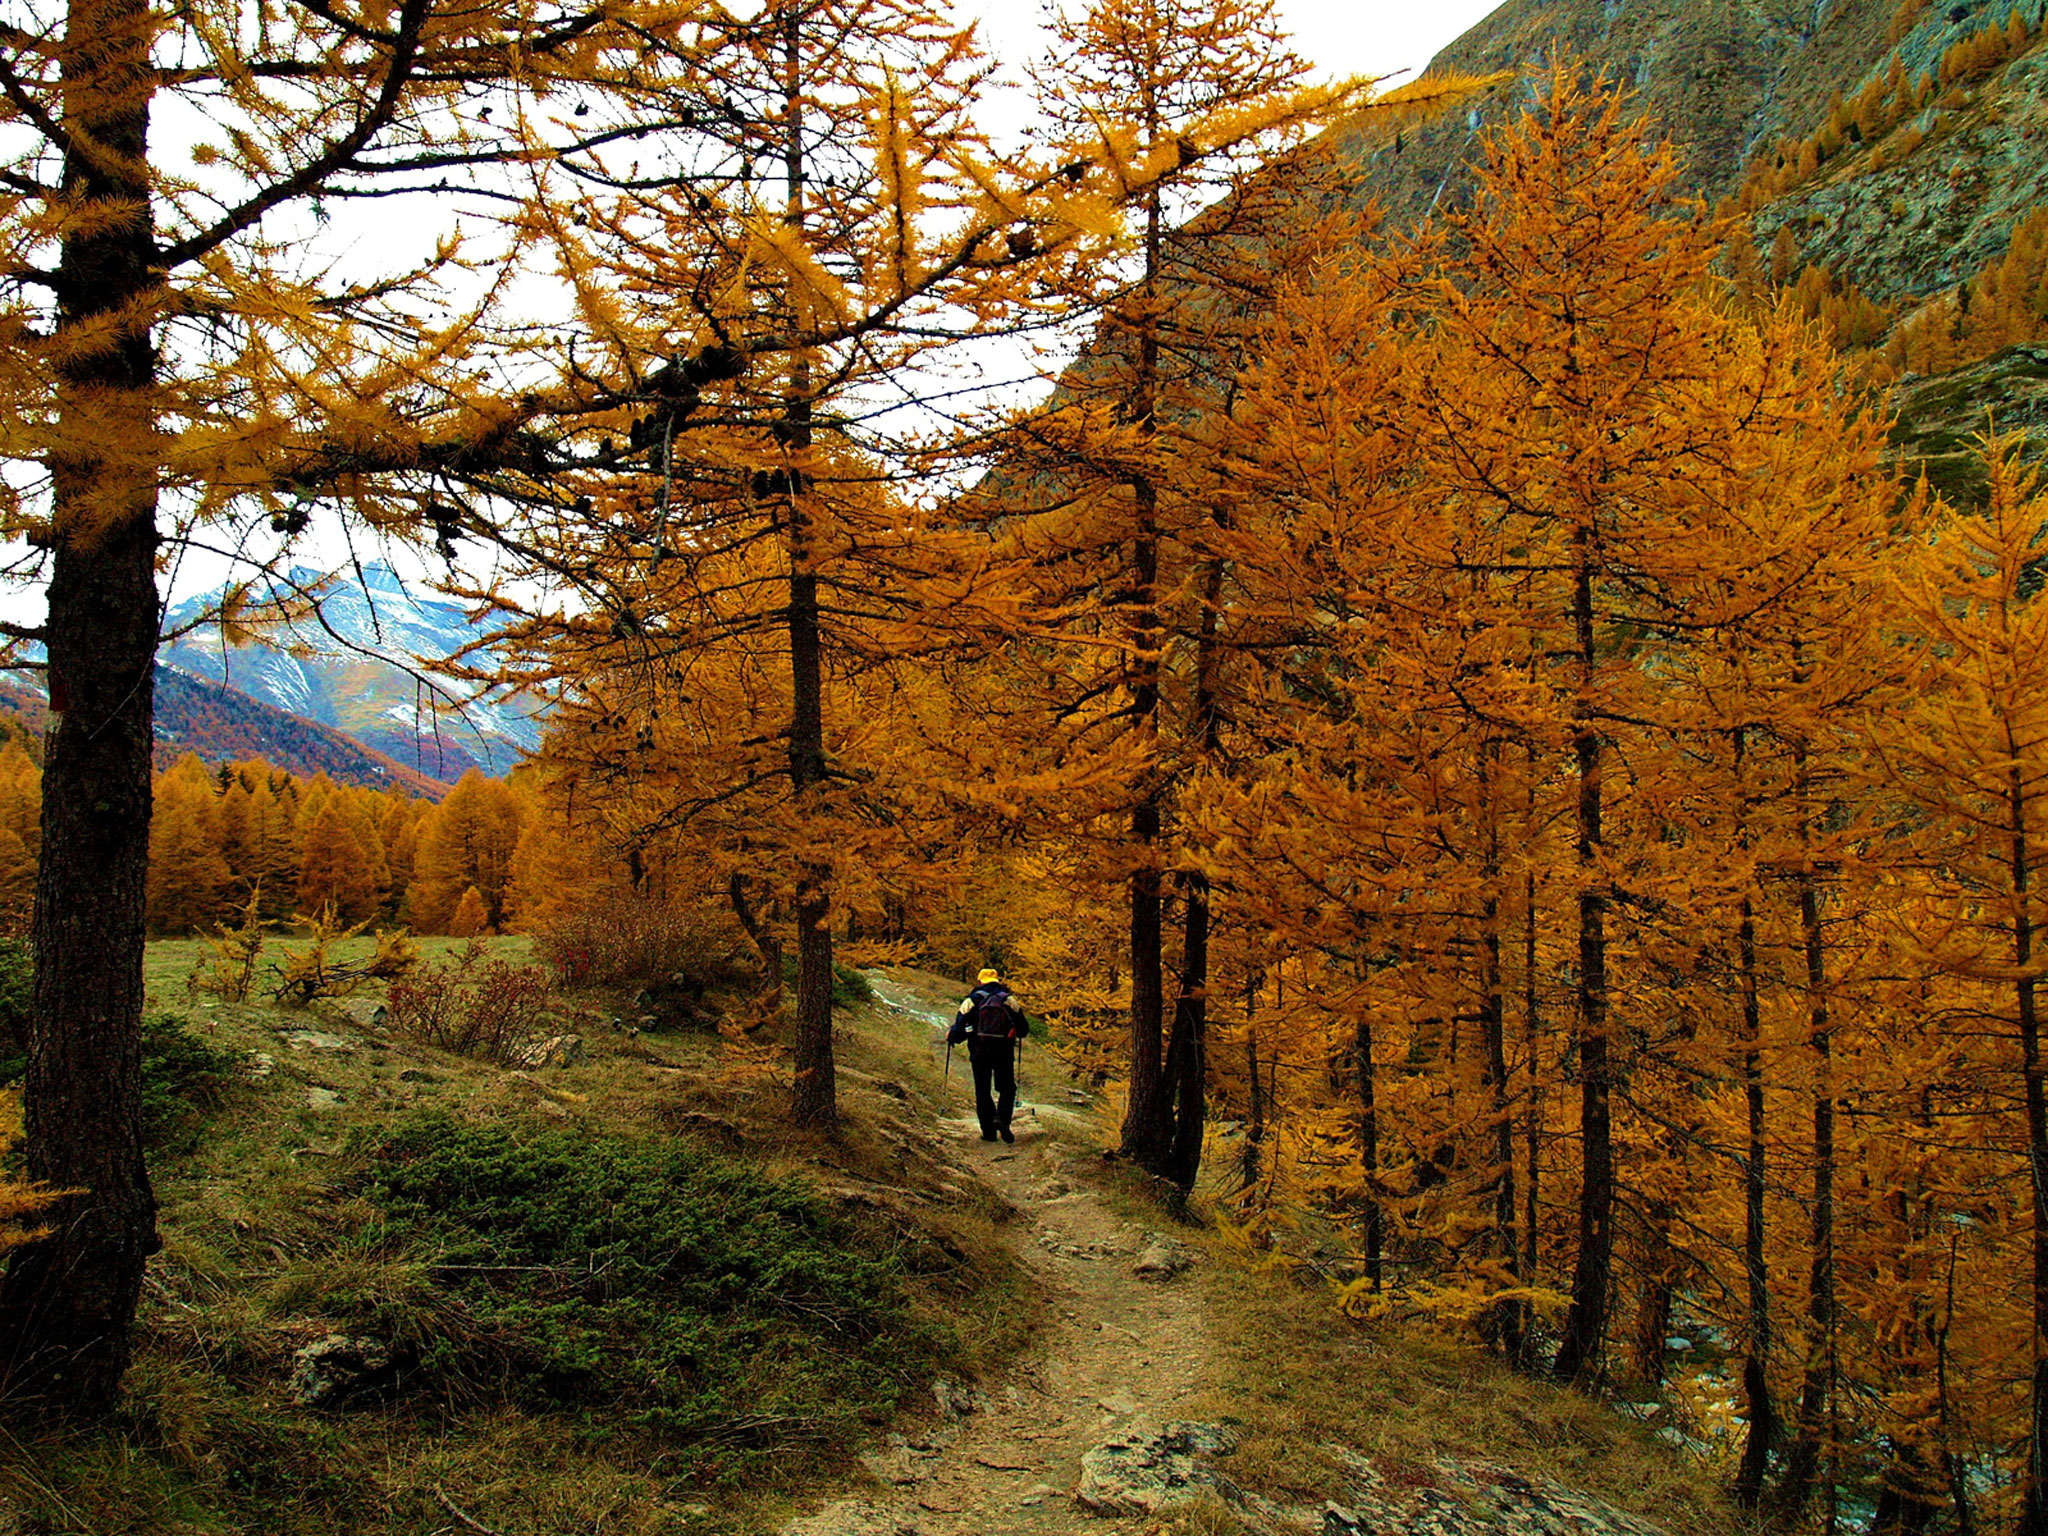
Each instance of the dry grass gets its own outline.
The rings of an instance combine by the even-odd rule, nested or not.
[[[344,1187],[356,1144],[418,1109],[441,1109],[461,1122],[666,1139],[677,1135],[809,1182],[852,1218],[889,1231],[903,1258],[913,1334],[951,1339],[941,1368],[967,1375],[994,1368],[1028,1341],[1039,1304],[1018,1281],[1003,1229],[1015,1214],[978,1185],[951,1177],[922,1089],[892,1090],[907,1063],[896,1021],[877,1010],[847,1017],[842,1133],[834,1139],[792,1134],[783,1122],[787,1087],[713,1034],[627,1036],[604,1027],[619,1000],[593,993],[558,1000],[570,1027],[584,1035],[588,1061],[542,1072],[513,1072],[349,1023],[330,1012],[223,1004],[189,996],[184,981],[205,950],[196,940],[152,944],[145,964],[150,1007],[185,1015],[215,1043],[270,1058],[269,1073],[235,1088],[192,1152],[154,1168],[165,1248],[151,1270],[125,1416],[111,1433],[50,1432],[0,1447],[0,1531],[33,1529],[46,1536],[417,1536],[466,1530],[462,1516],[500,1532],[672,1536],[772,1531],[809,1488],[842,1482],[849,1472],[845,1447],[749,1461],[732,1480],[708,1486],[684,1470],[660,1434],[598,1411],[526,1411],[471,1394],[439,1401],[414,1395],[338,1413],[294,1409],[284,1389],[295,1349],[369,1306],[392,1329],[442,1336],[463,1326],[413,1255],[388,1249],[377,1211]],[[347,1039],[345,1053],[290,1038],[307,1029]],[[493,957],[525,959],[524,939],[495,939]],[[466,941],[421,941],[430,963]]]
[[[1242,1423],[1242,1440],[1230,1463],[1233,1479],[1272,1498],[1319,1501],[1345,1482],[1341,1465],[1324,1447],[1345,1445],[1371,1458],[1393,1483],[1409,1475],[1434,1482],[1437,1459],[1489,1461],[1590,1494],[1661,1526],[1671,1536],[1733,1536],[1755,1528],[1727,1498],[1723,1472],[1658,1440],[1648,1429],[1581,1393],[1513,1371],[1471,1344],[1407,1326],[1353,1324],[1338,1315],[1328,1289],[1277,1270],[1254,1273],[1218,1250],[1204,1270],[1219,1360],[1210,1411]]]

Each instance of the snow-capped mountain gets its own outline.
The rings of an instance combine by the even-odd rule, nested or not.
[[[281,710],[328,725],[436,780],[452,781],[473,765],[500,776],[540,739],[534,703],[518,697],[467,701],[461,685],[424,674],[421,661],[444,659],[474,641],[479,629],[461,605],[413,591],[394,570],[380,564],[365,567],[363,583],[339,582],[319,604],[319,616],[263,626],[259,641],[229,645],[217,623],[201,623],[166,646],[162,659],[196,677],[227,684]],[[219,605],[219,592],[179,603],[167,616],[166,633],[175,634]],[[301,586],[313,584],[318,573],[294,568],[290,580]]]

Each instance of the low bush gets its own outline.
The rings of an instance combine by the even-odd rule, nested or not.
[[[795,1180],[771,1178],[744,1160],[683,1145],[551,1132],[523,1138],[502,1127],[464,1125],[442,1116],[420,1116],[368,1142],[359,1193],[382,1211],[389,1252],[425,1253],[440,1300],[391,1310],[348,1320],[353,1329],[411,1332],[394,1340],[439,1394],[504,1394],[535,1407],[589,1410],[614,1407],[673,1444],[696,1476],[732,1473],[751,1457],[787,1446],[845,1444],[859,1422],[887,1413],[941,1342],[913,1320],[904,1292],[905,1266],[884,1233],[861,1231]]]
[[[876,998],[872,986],[860,971],[836,961],[833,965],[832,1003],[835,1009],[873,1002]],[[782,967],[784,984],[787,991],[794,997],[798,980],[798,960],[794,954],[785,954]]]
[[[542,967],[490,959],[483,944],[473,941],[448,964],[416,968],[391,983],[388,995],[389,1021],[396,1030],[439,1048],[508,1065],[545,1032],[550,998],[547,974]]]
[[[142,1127],[145,1144],[154,1150],[178,1153],[191,1151],[207,1116],[221,1107],[239,1071],[244,1052],[215,1045],[192,1029],[187,1021],[170,1014],[151,1014],[141,1020]],[[25,1058],[15,1055],[0,1061],[0,1089],[17,1084],[25,1068]]]
[[[221,1107],[242,1061],[242,1052],[214,1045],[177,1016],[156,1013],[142,1020],[142,1116],[145,1144],[177,1153],[191,1150],[207,1115]]]
[[[18,936],[0,936],[0,1080],[10,1080],[19,1076],[24,1067],[27,1044],[27,1031],[33,996],[33,957],[29,941]]]
[[[733,937],[704,914],[634,892],[613,890],[598,893],[533,933],[534,951],[553,971],[563,986],[637,988],[682,982],[697,992],[737,979],[743,973],[735,961]]]

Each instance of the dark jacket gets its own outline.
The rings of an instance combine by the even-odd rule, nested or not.
[[[947,1037],[948,1044],[957,1044],[978,1034],[977,1022],[983,1004],[993,998],[1000,1000],[1010,1017],[1010,1026],[1004,1039],[1023,1039],[1029,1032],[1029,1025],[1022,1006],[999,982],[979,986],[960,1004]]]

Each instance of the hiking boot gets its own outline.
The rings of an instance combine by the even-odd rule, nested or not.
[[[1014,1143],[1015,1139],[1012,1129],[1006,1125],[999,1128],[999,1131],[1002,1141],[1006,1143]]]
[[[995,1131],[983,1130],[980,1134],[980,1139],[986,1142],[992,1142],[997,1139]]]

